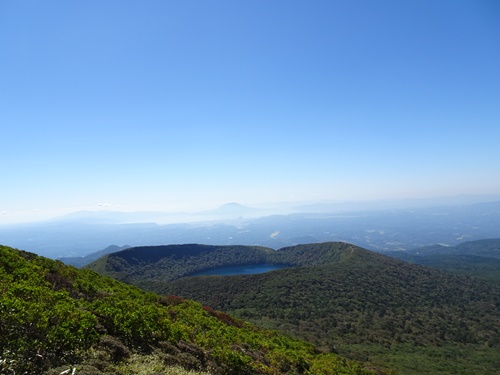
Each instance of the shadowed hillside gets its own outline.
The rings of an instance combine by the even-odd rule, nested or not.
[[[248,246],[219,246],[191,244],[181,245],[154,246],[136,247],[107,255],[88,265],[85,267],[100,273],[132,284],[147,280],[155,280],[170,281],[200,271],[225,266],[253,264],[265,264],[275,251],[264,247]]]

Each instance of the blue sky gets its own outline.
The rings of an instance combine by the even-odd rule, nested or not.
[[[334,202],[397,198],[418,198],[447,195],[500,193],[500,4],[497,0],[347,1],[162,1],[28,1],[0,1],[0,139],[2,144],[0,199],[0,222],[43,218],[80,209],[153,210],[170,211],[208,209],[232,200],[252,206],[279,201],[325,201]]]

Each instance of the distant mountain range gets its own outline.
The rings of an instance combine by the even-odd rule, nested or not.
[[[248,207],[234,202],[222,205],[216,209],[190,213],[184,212],[171,213],[165,212],[148,211],[140,212],[126,212],[102,210],[98,211],[79,211],[48,221],[52,223],[70,223],[103,224],[131,224],[144,223],[167,224],[227,220],[237,219],[245,217],[261,216],[269,210]]]
[[[301,212],[282,214],[272,214],[276,211],[248,207],[235,203],[224,205],[215,210],[191,214],[177,214],[169,217],[175,222],[170,224],[159,224],[154,222],[155,214],[160,223],[163,213],[84,212],[77,213],[55,220],[32,224],[0,226],[0,241],[11,246],[29,250],[51,258],[68,257],[81,257],[105,248],[111,244],[132,246],[189,243],[199,243],[223,245],[259,245],[276,249],[282,247],[315,242],[340,241],[349,242],[368,249],[381,252],[386,251],[407,250],[440,243],[449,246],[454,246],[466,241],[500,237],[500,201],[466,205],[452,205],[412,208],[362,209],[338,210],[329,205],[314,208],[320,212]]]
[[[214,210],[204,211],[200,214],[209,215],[213,215],[220,216],[226,218],[236,218],[246,216],[244,217],[259,215],[257,216],[262,216],[262,214],[265,214],[267,210],[257,208],[253,208],[242,205],[236,202],[232,202],[225,204]]]
[[[294,208],[297,212],[323,213],[346,212],[381,210],[390,210],[417,209],[441,207],[454,207],[474,205],[479,203],[490,202],[496,202],[500,201],[500,195],[466,195],[439,197],[420,199],[379,200],[377,201],[353,202],[333,203],[313,203],[301,205]]]
[[[90,264],[88,268],[137,286],[166,295],[175,295],[196,300],[262,326],[286,332],[313,342],[326,350],[335,350],[343,355],[365,361],[387,364],[404,374],[447,373],[487,374],[496,371],[500,341],[500,286],[477,279],[445,272],[408,263],[363,249],[347,243],[329,242],[288,247],[277,250],[252,246],[181,245],[137,247],[110,254]],[[188,276],[199,270],[243,264],[286,264],[288,268],[255,275],[227,276]],[[484,372],[475,370],[482,367]]]

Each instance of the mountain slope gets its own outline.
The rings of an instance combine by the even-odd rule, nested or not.
[[[163,262],[161,267],[155,267],[155,262],[141,264],[139,249],[135,254],[137,267],[130,262],[121,270],[129,281],[164,294],[174,294],[197,300],[214,308],[226,311],[246,320],[309,340],[326,349],[334,350],[351,357],[369,361],[390,362],[404,373],[411,374],[430,372],[438,374],[465,373],[487,374],[497,367],[500,344],[500,287],[476,279],[452,274],[408,263],[343,243],[323,243],[289,247],[274,251],[263,251],[267,263],[289,264],[289,268],[256,275],[195,277],[181,277],[189,274],[173,273]],[[186,263],[170,257],[174,270]],[[415,369],[415,362],[407,359],[420,357],[421,368]],[[201,258],[191,257],[188,262],[201,264]],[[114,253],[115,260],[122,259],[125,252]],[[433,348],[430,354],[424,348]]]
[[[102,276],[89,270],[81,270],[25,252],[0,245],[0,374],[22,373],[51,375],[72,372],[78,374],[106,374],[163,373],[173,366],[218,374],[369,374],[358,365],[331,354],[321,354],[310,344],[255,327],[200,304],[177,297],[162,297]],[[177,373],[187,373],[177,369]]]
[[[455,246],[448,246],[436,245],[419,248],[407,251],[387,252],[387,255],[413,263],[454,272],[476,276],[486,280],[495,282],[500,284],[500,239],[486,239],[475,241],[468,241]]]
[[[162,293],[173,293],[200,301],[216,308],[235,313],[239,316],[252,321],[265,322],[269,327],[283,329],[291,333],[297,332],[320,345],[339,346],[346,344],[376,343],[385,345],[395,343],[415,343],[419,345],[441,345],[449,342],[494,345],[500,344],[500,288],[477,280],[441,272],[399,261],[353,247],[337,252],[310,252],[307,245],[282,250],[306,255],[302,261],[311,265],[280,270],[258,275],[231,276],[228,288],[228,277],[199,277],[177,279],[165,287]],[[323,261],[319,262],[313,261],[316,256]],[[329,331],[329,337],[320,334]]]

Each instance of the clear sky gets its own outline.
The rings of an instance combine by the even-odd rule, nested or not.
[[[343,201],[500,193],[500,2],[496,0],[356,0],[334,1],[257,0],[247,1],[163,0],[7,1],[0,1],[0,223],[39,218],[82,209],[149,210],[179,211],[212,208],[232,200],[249,206],[278,201]]]

